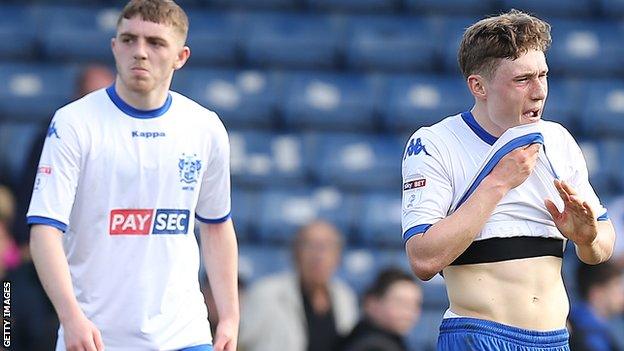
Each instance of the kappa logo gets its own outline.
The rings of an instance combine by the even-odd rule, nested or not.
[[[156,131],[152,132],[132,131],[131,136],[132,134],[132,138],[137,138],[154,139],[160,137],[164,137],[167,135],[163,132],[160,132]]]
[[[187,234],[189,228],[190,210],[170,209],[114,209],[110,211],[109,222],[109,231],[110,235],[133,235],[166,234]]]
[[[404,160],[408,157],[413,155],[417,155],[423,152],[428,156],[432,156],[427,151],[425,145],[421,143],[421,138],[417,138],[416,140],[412,139],[410,141],[405,154],[404,159]]]
[[[60,137],[58,133],[55,125],[55,121],[53,121],[49,127],[48,129],[46,138],[48,138],[54,136],[58,139],[60,139]]]

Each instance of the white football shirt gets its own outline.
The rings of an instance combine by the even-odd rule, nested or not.
[[[450,215],[482,165],[497,139],[479,126],[470,111],[447,118],[432,126],[419,129],[410,138],[404,153],[402,168],[403,183],[402,220],[404,243],[415,235],[421,234],[438,221]],[[496,238],[527,237],[538,237],[564,239],[555,226],[544,204],[544,198],[551,198],[558,205],[563,204],[551,182],[557,177],[571,184],[590,205],[600,220],[609,219],[606,210],[601,204],[589,182],[587,168],[580,148],[566,129],[557,123],[540,120],[536,126],[543,137],[543,147],[540,151],[553,170],[552,178],[534,171],[524,183],[511,191],[501,201],[474,241]]]
[[[229,218],[230,204],[229,143],[226,130],[217,115],[182,95],[170,91],[164,106],[156,110],[142,111],[127,105],[116,93],[113,86],[90,94],[58,110],[52,120],[42,153],[28,216],[28,223],[52,225],[64,232],[63,241],[76,297],[85,314],[100,329],[107,350],[174,350],[211,342],[206,306],[198,285],[199,251],[194,232],[194,218],[206,222],[222,222]],[[63,331],[61,326],[57,350],[63,349]]]

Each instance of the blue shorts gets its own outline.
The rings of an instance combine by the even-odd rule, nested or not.
[[[213,349],[212,345],[208,344],[204,344],[202,345],[198,345],[190,347],[185,348],[178,351],[213,351]]]
[[[550,351],[569,351],[568,341],[569,335],[566,329],[545,332],[522,329],[490,321],[472,318],[449,318],[443,319],[440,329],[437,348],[438,351]]]

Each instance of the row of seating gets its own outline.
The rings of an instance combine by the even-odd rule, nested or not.
[[[407,11],[419,14],[425,13],[430,14],[474,14],[497,13],[510,8],[520,8],[545,15],[576,17],[605,16],[619,17],[624,15],[624,6],[620,0],[601,0],[597,1],[585,0],[553,0],[549,1],[531,0],[387,0],[179,0],[176,2],[185,8],[271,9],[278,10],[306,10],[348,12],[352,13],[367,12],[377,13],[382,12],[400,12]],[[126,0],[36,0],[35,3],[39,3],[95,5],[103,5],[120,7],[126,4]]]
[[[189,38],[192,54],[189,65],[204,66],[315,69],[348,69],[358,71],[406,72],[458,72],[456,53],[463,30],[479,18],[462,16],[356,15],[275,12],[205,11],[188,11],[191,23]],[[72,6],[55,6],[15,7],[6,5],[0,7],[5,19],[0,25],[0,59],[41,59],[58,62],[95,61],[112,62],[109,39],[114,36],[118,10],[111,8],[96,8]],[[558,18],[551,20],[554,41],[549,56],[552,71],[565,73],[574,76],[606,76],[624,73],[624,47],[619,43],[624,31],[617,21],[585,21]]]
[[[474,101],[462,79],[452,75],[400,75],[333,73],[321,71],[271,71],[225,70],[186,68],[175,75],[173,89],[218,112],[229,129],[279,129],[299,132],[309,130],[366,132],[384,130],[404,136],[421,126],[435,123],[443,117],[469,109]],[[545,117],[563,124],[578,135],[587,137],[608,136],[618,137],[624,134],[624,81],[615,79],[578,80],[551,78]],[[53,111],[71,100],[78,69],[73,65],[26,64],[0,63],[0,80],[6,83],[0,86],[0,119],[20,121],[47,121]]]

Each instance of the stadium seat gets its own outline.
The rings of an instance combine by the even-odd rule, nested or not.
[[[188,68],[176,72],[173,85],[173,89],[191,98],[211,110],[217,112],[227,128],[251,129],[260,128],[266,129],[275,125],[278,93],[278,86],[273,75],[257,71],[246,71]]]
[[[351,223],[355,216],[355,203],[353,198],[345,195],[334,188],[325,187],[312,189],[286,189],[282,191],[266,191],[260,194],[259,203],[256,213],[256,220],[259,224],[258,232],[262,243],[286,245],[291,243],[294,235],[299,228],[313,220],[320,218],[330,221],[340,229],[347,240],[349,238]]]
[[[469,110],[474,105],[474,100],[470,94],[465,82],[461,78],[450,76],[415,75],[413,76],[399,76],[389,79],[389,85],[388,96],[384,99],[385,103],[381,108],[383,122],[388,129],[399,131],[415,131],[418,127],[431,125],[441,120],[445,117]]]
[[[371,247],[388,247],[400,249],[403,248],[401,224],[401,192],[397,191],[385,193],[362,193],[360,199],[360,208],[358,212],[361,213],[361,218],[357,223],[356,231],[367,245]],[[394,188],[399,189],[399,184],[398,182]]]
[[[25,123],[14,121],[0,121],[0,158],[0,170],[1,180],[5,177],[15,184],[21,183],[25,165],[28,160],[30,151],[36,137],[40,135],[42,124],[34,122]]]
[[[337,275],[344,280],[361,295],[372,282],[380,270],[390,267],[396,267],[410,273],[409,265],[403,249],[391,249],[381,248],[361,247],[355,243],[348,247],[343,253],[343,257]]]
[[[116,24],[119,11],[113,8],[96,8],[72,6],[42,6],[35,8],[40,26],[42,53],[46,59],[59,61],[70,62],[78,61],[87,62],[97,61],[109,64],[113,64],[113,58],[111,50],[111,38],[115,37]]]
[[[437,50],[439,57],[439,69],[440,69],[455,77],[462,77],[458,62],[458,52],[463,34],[468,27],[486,16],[482,15],[476,16],[447,16],[431,17],[427,19],[434,30],[437,46]]]
[[[2,22],[0,22],[0,60],[32,59],[35,55],[36,41],[36,24],[31,12],[25,7],[20,6],[0,5],[0,12],[2,15]]]
[[[239,277],[246,283],[252,283],[256,280],[265,276],[283,271],[292,266],[292,257],[289,249],[284,247],[261,246],[255,245],[241,245],[239,248]]]
[[[303,142],[301,136],[290,134],[282,134],[263,132],[244,132],[230,131],[229,135],[231,147],[231,170],[233,182],[238,185],[242,185],[250,187],[269,187],[280,188],[305,185],[307,168]]]
[[[396,16],[360,16],[351,18],[348,27],[349,36],[347,44],[346,60],[348,66],[359,70],[376,71],[428,71],[433,69],[436,58],[436,42],[431,40],[433,33],[423,18]]]
[[[201,0],[206,4],[210,6],[216,6],[226,8],[248,10],[250,9],[255,10],[259,9],[282,10],[292,9],[299,6],[303,0]]]
[[[624,48],[621,44],[621,39],[624,32],[619,28],[617,22],[607,21],[552,20],[550,23],[552,27],[552,35],[553,39],[552,46],[547,53],[548,64],[553,76],[557,74],[564,74],[570,77],[580,77],[595,78],[596,76],[607,77],[624,72]]]
[[[239,243],[249,243],[254,241],[255,237],[255,218],[256,220],[255,212],[257,197],[256,193],[250,192],[241,187],[232,187],[232,203],[231,216],[234,223],[237,238]]]
[[[594,137],[603,137],[607,136],[618,137],[624,136],[624,82],[620,80],[614,80],[589,81],[585,83],[584,90],[587,95],[585,100],[585,104],[581,111],[581,126],[584,133],[589,136]]]
[[[419,15],[427,14],[456,15],[467,15],[471,14],[483,16],[482,15],[493,13],[494,8],[494,1],[490,0],[447,0],[443,1],[435,0],[404,0],[406,7],[411,11]]]
[[[396,10],[400,4],[400,0],[305,0],[309,7],[316,10],[327,11],[332,11],[350,13],[367,12],[371,13],[390,12]]]
[[[600,196],[612,195],[624,191],[624,182],[621,175],[622,171],[621,166],[624,161],[624,142],[618,139],[610,139],[598,141],[587,141],[579,143],[588,167],[590,181],[593,187]]]
[[[403,146],[394,137],[360,134],[353,134],[331,133],[325,134],[319,133],[306,136],[306,140],[311,154],[310,158],[313,172],[322,185],[334,185],[346,190],[364,190],[377,189],[382,190],[399,189],[400,179],[400,165]]]
[[[615,19],[621,20],[624,16],[624,1],[620,0],[599,0],[598,3],[599,3],[600,13],[602,16],[611,17]]]
[[[191,49],[191,55],[187,63],[190,66],[236,66],[240,59],[240,33],[243,16],[237,13],[217,12],[211,12],[205,11],[188,11],[190,26],[187,44]]]
[[[361,75],[345,74],[340,75],[320,72],[306,74],[302,73],[293,75],[285,84],[285,96],[281,106],[286,126],[298,130],[340,130],[353,131],[370,130],[375,127],[375,111],[378,95],[378,83],[374,77]]]
[[[506,11],[513,8],[522,10],[542,18],[546,16],[573,17],[588,17],[593,14],[593,8],[590,0],[551,0],[547,1],[539,0],[502,0],[502,8]]]
[[[579,80],[559,79],[549,79],[548,84],[548,96],[545,104],[545,108],[543,114],[543,119],[554,121],[560,123],[574,134],[579,130],[579,111],[581,107],[581,95],[583,82]]]
[[[0,118],[8,118],[18,121],[45,121],[50,119],[54,111],[70,101],[73,95],[77,72],[75,68],[71,67],[54,65],[20,64],[0,64],[0,81],[4,82],[0,86]]]
[[[278,13],[254,13],[247,16],[243,40],[243,46],[246,63],[254,67],[318,68],[330,68],[335,66],[339,49],[341,45],[339,26],[339,22],[327,16]]]

